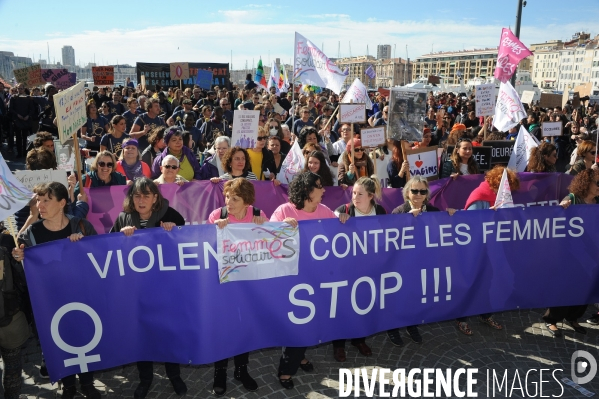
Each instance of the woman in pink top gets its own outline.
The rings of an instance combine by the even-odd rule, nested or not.
[[[296,228],[298,221],[305,220],[333,218],[337,217],[326,205],[320,204],[325,190],[322,184],[320,176],[310,171],[300,172],[289,184],[288,191],[289,203],[281,205],[276,209],[271,217],[271,221],[285,222]],[[286,347],[280,361],[278,373],[279,380],[282,386],[287,389],[293,389],[294,385],[292,377],[297,371],[298,367],[307,372],[313,371],[314,367],[305,357],[306,347]],[[342,219],[343,224],[346,219]]]
[[[222,229],[229,223],[250,223],[261,224],[269,220],[264,213],[264,212],[252,206],[255,200],[255,192],[253,184],[243,178],[236,178],[226,182],[224,186],[223,192],[225,199],[225,207],[215,209],[209,216],[208,223],[215,224]],[[249,362],[249,352],[234,356],[235,369],[234,378],[242,383],[245,389],[252,392],[258,390],[258,385],[254,379],[250,376],[247,370],[247,366]],[[226,391],[227,370],[228,358],[215,363],[215,370],[213,387],[214,393],[218,396],[224,395]]]

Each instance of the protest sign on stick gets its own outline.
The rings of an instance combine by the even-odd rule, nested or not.
[[[63,68],[61,69],[42,69],[42,79],[46,82],[53,84],[57,89],[66,89],[76,84],[76,73],[70,73],[67,69]]]
[[[361,129],[360,133],[361,141],[363,147],[377,147],[386,143],[386,139],[385,126],[379,126],[371,128],[365,128]]]
[[[563,127],[562,122],[543,122],[541,127],[542,131],[542,136],[545,137],[561,136],[562,134],[562,129]]]
[[[392,88],[390,92],[390,98],[388,122],[387,132],[388,138],[395,140],[406,140],[412,142],[417,141],[421,141],[424,127],[424,119],[426,115],[426,101],[427,93],[425,89],[414,89],[401,87],[403,88]]]
[[[513,140],[486,140],[482,142],[482,146],[490,147],[492,148],[491,157],[491,165],[499,164],[503,164],[507,165],[513,150],[515,141]]]
[[[562,99],[562,95],[558,94],[546,93],[541,93],[541,96],[539,106],[542,108],[552,108],[556,107],[561,106]]]
[[[260,111],[248,110],[235,110],[233,120],[233,128],[231,140],[232,146],[239,146],[247,149],[254,148],[258,136]]]
[[[23,84],[27,87],[31,87],[45,83],[45,81],[42,77],[42,72],[40,64],[35,64],[28,67],[13,70],[14,75],[17,82]]]
[[[189,78],[189,64],[186,62],[177,62],[173,63],[170,63],[170,75],[171,79],[180,80]]]
[[[99,66],[97,67],[92,67],[92,72],[94,83],[94,85],[101,86],[114,86],[114,66]]]
[[[68,189],[67,175],[65,170],[57,170],[47,169],[45,170],[23,170],[14,172],[15,177],[29,190],[32,191],[35,186],[40,184],[54,182],[58,182],[62,184]]]
[[[535,92],[530,90],[526,90],[522,92],[521,101],[524,105],[525,104],[531,105],[532,102],[534,97]]]
[[[476,93],[475,94],[475,108],[477,117],[494,115],[495,104],[496,100],[496,89],[494,84],[481,84],[475,86]]]
[[[410,176],[422,176],[427,178],[427,180],[434,180],[438,179],[438,176],[437,147],[423,147],[422,148],[412,149],[406,149],[404,153],[407,155],[407,160],[409,164]]]
[[[201,88],[206,90],[210,90],[212,86],[213,74],[212,72],[208,70],[198,69],[196,80],[196,84]]]
[[[339,103],[339,123],[362,123],[366,122],[366,107],[364,103]]]

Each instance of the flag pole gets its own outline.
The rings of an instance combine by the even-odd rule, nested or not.
[[[351,127],[351,151],[352,165],[353,163],[355,168],[355,159],[354,140],[354,124],[352,123],[350,123]],[[350,99],[350,103],[353,103],[353,99]]]
[[[333,118],[337,112],[339,108],[339,106],[338,104],[334,111],[331,115],[329,119],[323,128],[324,131],[330,123],[333,119]]]

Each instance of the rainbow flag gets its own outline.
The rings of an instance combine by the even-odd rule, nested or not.
[[[264,70],[261,58],[260,57],[256,71],[254,81],[257,85],[265,89],[267,88],[267,84],[266,79],[264,74]]]

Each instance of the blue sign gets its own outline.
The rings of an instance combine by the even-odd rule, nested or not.
[[[203,89],[210,90],[212,86],[213,74],[211,71],[206,70],[198,69],[198,73],[196,79],[196,83],[199,87]],[[218,85],[218,81],[216,84]]]
[[[118,233],[85,238],[76,244],[66,239],[26,249],[25,266],[40,340],[52,381],[81,371],[106,369],[140,360],[165,361],[186,364],[206,364],[244,352],[274,346],[308,346],[341,338],[365,336],[393,328],[519,308],[585,304],[599,301],[599,224],[599,206],[575,205],[565,210],[558,206],[458,212],[450,217],[446,212],[354,218],[342,224],[336,219],[300,222],[299,275],[219,284],[215,225],[184,226],[169,233],[159,228],[135,232],[130,238]],[[559,286],[559,295],[549,288]]]

